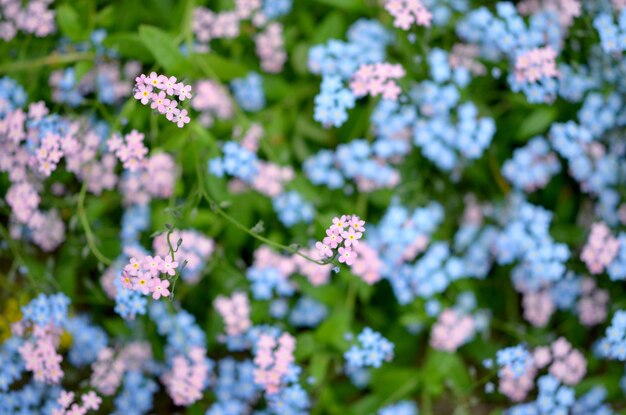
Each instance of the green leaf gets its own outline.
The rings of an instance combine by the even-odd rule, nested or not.
[[[331,345],[341,351],[347,350],[348,342],[343,337],[345,333],[349,331],[351,316],[348,310],[344,308],[336,309],[318,328],[315,334],[316,340],[320,343]]]
[[[155,27],[143,25],[139,27],[139,36],[144,45],[151,53],[158,64],[170,75],[174,74],[178,75],[182,75],[189,72],[191,65],[188,59],[181,53],[175,40],[169,33]]]
[[[57,22],[61,32],[72,40],[75,41],[79,41],[84,39],[84,27],[81,23],[81,19],[78,12],[73,7],[66,3],[58,6],[56,9]]]
[[[549,107],[543,107],[531,112],[524,120],[517,131],[517,139],[523,139],[530,138],[536,135],[545,133],[553,122],[557,119],[558,112],[555,108]]]
[[[103,42],[106,47],[114,50],[124,57],[135,59],[137,59],[143,62],[149,62],[152,58],[152,54],[144,44],[139,35],[135,33],[117,33],[107,36]]]
[[[353,11],[361,9],[363,5],[362,1],[358,0],[315,0],[320,3],[321,3],[337,8]]]
[[[333,12],[326,17],[320,24],[311,40],[312,44],[318,44],[323,43],[332,38],[340,38],[344,36],[346,25],[345,19],[342,13],[337,12]]]
[[[211,52],[210,54],[197,55],[193,56],[194,63],[201,69],[205,76],[210,77],[216,77],[221,81],[229,81],[233,79],[246,76],[249,71],[245,66],[233,61],[226,59],[215,53]]]

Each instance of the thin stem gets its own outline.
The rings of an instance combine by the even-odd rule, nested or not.
[[[197,163],[197,175],[199,183],[199,191],[202,197],[208,202],[211,209],[216,213],[221,216],[239,229],[256,239],[266,244],[274,247],[278,249],[285,250],[301,257],[311,262],[321,265],[326,265],[331,262],[319,261],[307,255],[292,247],[284,245],[269,239],[252,231],[227,213],[216,203],[208,193],[204,183],[203,176],[200,165],[200,163]]]
[[[25,273],[27,277],[35,287],[42,287],[42,284],[36,279],[34,277],[26,262],[19,251],[19,250],[15,245],[14,241],[11,237],[7,229],[0,223],[0,235],[6,240],[10,250],[14,257],[17,263],[26,269]]]
[[[94,59],[94,54],[91,52],[76,52],[64,54],[61,54],[54,52],[47,56],[33,59],[7,63],[0,66],[0,73],[6,73],[26,70],[31,71],[40,67],[72,63],[80,61],[88,61]]]
[[[86,235],[88,245],[91,251],[98,260],[106,265],[110,265],[113,261],[103,255],[97,246],[95,239],[87,218],[84,206],[86,193],[88,184],[89,170],[88,170],[84,181],[80,191],[77,206],[77,213]]]

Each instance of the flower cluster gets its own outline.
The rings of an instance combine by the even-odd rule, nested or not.
[[[197,283],[200,279],[207,262],[211,257],[215,249],[215,242],[196,230],[180,230],[172,229],[170,234],[169,232],[161,233],[153,239],[153,248],[156,255],[164,258],[171,257],[170,246],[168,243],[168,233],[170,241],[174,250],[174,261],[180,264],[185,264],[184,268],[178,270],[182,278],[186,283],[193,284]]]
[[[195,84],[194,88],[196,92],[191,100],[191,107],[195,110],[201,113],[200,122],[205,126],[211,126],[215,119],[222,120],[231,119],[235,113],[234,104],[232,98],[224,86],[212,80],[202,80]]]
[[[153,299],[157,300],[162,297],[166,297],[170,295],[169,287],[170,283],[168,279],[176,274],[178,265],[178,261],[173,261],[171,257],[165,257],[165,259],[158,255],[152,256],[149,255],[139,260],[134,257],[131,258],[129,263],[125,266],[120,278],[123,289],[138,291],[145,295],[151,295]],[[165,274],[165,279],[161,278],[161,274]]]
[[[226,334],[230,336],[235,336],[243,334],[251,327],[250,314],[250,307],[247,295],[241,292],[234,292],[230,298],[222,296],[219,296],[215,299],[214,304],[215,309],[221,314],[224,320],[226,329]]]
[[[257,112],[265,107],[266,103],[265,93],[263,87],[263,79],[258,73],[252,72],[245,77],[235,79],[231,82],[231,86],[234,97],[240,107],[246,111],[253,112]]]
[[[425,7],[421,0],[385,0],[385,9],[394,17],[394,26],[408,31],[413,24],[429,27],[431,23],[432,15],[430,11]]]
[[[74,392],[61,391],[58,401],[60,408],[56,408],[51,411],[52,415],[73,415],[84,414],[91,410],[97,411],[100,407],[102,400],[95,392],[91,391],[81,396],[81,403],[74,402],[75,398]]]
[[[384,361],[391,361],[393,358],[394,344],[385,338],[379,333],[374,331],[367,326],[357,337],[357,343],[352,345],[344,355],[348,368],[372,367],[377,368],[381,366]]]
[[[162,381],[166,387],[168,393],[176,405],[183,406],[188,406],[202,398],[203,392],[207,385],[210,367],[208,359],[205,357],[206,353],[206,349],[199,347],[192,347],[186,355],[177,355],[172,360],[172,368],[162,376]]]
[[[254,376],[254,382],[262,387],[269,396],[279,392],[284,382],[283,378],[287,376],[291,369],[292,364],[294,360],[293,354],[295,349],[295,340],[289,333],[284,333],[277,339],[267,334],[262,334],[257,342],[254,360],[255,365]]]
[[[366,223],[356,215],[341,215],[343,216],[333,218],[331,226],[326,231],[326,237],[321,241],[316,242],[316,247],[321,257],[333,258],[338,254],[338,262],[351,266],[358,256],[357,249],[359,246],[359,241],[365,231],[364,224]]]
[[[123,164],[124,168],[125,168],[132,172],[138,171],[144,163],[145,157],[148,151],[144,144],[144,135],[136,130],[132,130],[131,133],[127,134],[123,137],[119,135],[115,134],[107,141],[108,150],[113,153]]]
[[[381,94],[383,99],[390,100],[397,100],[401,91],[400,88],[394,80],[404,76],[405,72],[402,66],[397,64],[380,63],[368,64],[362,66],[356,71],[350,84],[350,88],[356,97],[361,97],[368,94],[375,97]]]
[[[436,323],[432,329],[430,343],[433,348],[451,352],[456,351],[459,347],[468,342],[473,338],[476,330],[476,324],[475,319],[471,316],[453,309],[446,309],[440,314]]]
[[[48,8],[53,0],[31,0],[25,3],[18,0],[4,0],[0,5],[0,38],[7,42],[13,39],[19,31],[41,37],[48,36],[56,31],[55,18],[55,11]]]
[[[544,138],[539,136],[532,139],[523,147],[516,149],[513,154],[513,158],[507,161],[503,164],[502,171],[504,177],[512,183],[515,187],[523,190],[529,192],[545,187],[551,178],[561,170],[561,166],[557,158],[555,153],[551,151],[548,143]]]
[[[178,108],[179,103],[192,98],[191,91],[191,86],[177,81],[177,78],[173,76],[169,77],[152,72],[149,76],[142,74],[135,79],[135,91],[134,98],[138,100],[144,105],[150,104],[151,109],[155,109],[161,114],[165,115],[168,120],[176,124],[180,128],[191,121],[186,109]]]
[[[259,33],[255,38],[256,48],[256,52],[261,61],[261,68],[265,71],[271,73],[277,73],[282,70],[287,58],[284,48],[283,32],[283,28],[281,24],[274,22],[268,25],[263,32]]]
[[[592,274],[597,274],[602,273],[605,268],[612,263],[618,252],[620,245],[620,240],[612,236],[609,229],[606,224],[601,222],[592,224],[591,232],[585,245],[581,253],[581,259],[586,263],[587,267]]]

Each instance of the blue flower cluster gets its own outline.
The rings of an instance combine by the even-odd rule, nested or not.
[[[623,52],[626,48],[626,10],[622,9],[618,17],[616,24],[613,16],[606,13],[601,13],[594,19],[593,24],[600,36],[600,44],[604,52],[609,53],[609,54]]]
[[[287,14],[291,11],[293,0],[263,0],[262,9],[263,13],[268,19],[272,20]]]
[[[385,59],[385,48],[391,41],[391,36],[379,22],[361,19],[352,25],[347,34],[348,42],[332,39],[324,45],[316,45],[309,50],[308,61],[309,70],[313,73],[322,75],[321,92],[315,99],[314,119],[326,126],[340,127],[348,118],[347,109],[353,108],[355,104],[354,94],[342,83],[349,79],[361,65],[366,64],[381,62]]]
[[[231,86],[234,97],[240,107],[246,111],[253,112],[257,112],[264,108],[266,104],[265,93],[263,87],[263,79],[258,73],[252,72],[245,77],[235,79],[231,82]]]
[[[347,180],[355,180],[361,191],[370,191],[378,188],[391,187],[397,182],[398,172],[390,166],[376,159],[372,146],[366,139],[355,139],[347,143],[338,145],[336,151],[323,150],[306,160],[303,165],[304,173],[314,185],[324,185],[331,189],[338,189],[344,186]]]
[[[150,225],[150,209],[148,205],[136,204],[138,205],[132,205],[126,208],[122,216],[120,235],[124,246],[130,246],[139,245],[138,243],[141,233],[147,230]]]
[[[366,367],[372,367],[377,368],[381,366],[384,361],[389,361],[393,358],[394,344],[385,338],[379,333],[374,331],[367,326],[357,337],[357,343],[352,345],[349,350],[345,352],[344,357],[348,366],[353,368]]]
[[[401,401],[391,405],[386,406],[382,408],[378,411],[378,415],[418,415],[419,413],[418,409],[416,405],[413,401]]]
[[[486,7],[480,7],[469,12],[456,26],[457,32],[460,37],[470,43],[480,45],[484,57],[490,60],[498,60],[502,54],[512,59],[521,51],[543,46],[547,43],[555,50],[560,50],[562,33],[557,14],[548,11],[533,14],[530,18],[528,25],[519,13],[513,3],[508,1],[496,3],[496,16]]]
[[[458,160],[457,152],[467,159],[478,159],[490,143],[495,132],[495,123],[493,119],[479,116],[476,106],[471,102],[460,103],[460,88],[465,87],[471,79],[470,72],[464,67],[451,68],[448,61],[448,54],[440,49],[434,49],[427,55],[432,81],[424,81],[410,91],[411,98],[417,106],[417,110],[401,112],[400,124],[395,124],[402,128],[407,122],[411,122],[413,143],[422,149],[422,154],[441,169],[449,171],[454,168]],[[378,124],[385,123],[383,118]],[[411,121],[408,117],[414,117]]]
[[[533,362],[532,358],[525,346],[521,345],[509,347],[499,350],[496,354],[496,363],[502,368],[509,368],[516,379],[520,377],[532,366]]]
[[[32,381],[25,385],[22,389],[5,393],[0,393],[0,415],[35,414],[51,414],[58,406],[57,401],[61,392],[61,388],[57,386],[48,386],[42,383]]]
[[[224,177],[226,174],[237,178],[249,184],[255,177],[258,171],[258,165],[259,161],[257,155],[253,152],[245,148],[238,143],[233,141],[229,141],[223,145],[222,149],[223,153],[223,157],[217,157],[209,160],[208,167],[210,173],[218,177]]]
[[[283,276],[279,270],[273,267],[266,267],[262,268],[256,267],[249,267],[246,272],[246,277],[251,283],[252,294],[255,299],[260,300],[271,300],[274,292],[280,296],[291,296],[294,292],[294,286],[285,278]]]
[[[31,323],[42,327],[51,324],[60,327],[64,327],[67,322],[68,308],[70,303],[70,299],[62,293],[58,293],[51,295],[39,294],[36,298],[30,301],[27,305],[22,307],[23,321]]]
[[[615,313],[611,321],[611,325],[607,328],[605,337],[601,339],[597,345],[597,351],[600,356],[613,360],[626,361],[626,311],[622,310],[615,311]]]
[[[552,152],[548,143],[543,137],[535,137],[524,146],[515,150],[513,154],[513,158],[505,162],[502,168],[502,174],[508,180],[518,189],[527,191],[531,191],[545,187],[551,178],[551,177],[560,172],[561,167],[556,155]]]
[[[273,199],[273,206],[281,222],[287,227],[291,227],[299,223],[304,223],[308,224],[312,222],[315,214],[315,209],[313,203],[306,201],[296,190],[282,193],[274,198]]]
[[[121,391],[114,400],[115,408],[113,415],[145,415],[153,409],[153,405],[154,395],[159,388],[156,382],[137,371],[130,371],[125,374]]]
[[[18,337],[11,337],[0,345],[0,367],[2,367],[2,371],[0,371],[0,392],[6,392],[11,385],[20,378],[25,368],[24,362],[19,353],[19,349],[23,342]]]
[[[173,314],[169,313],[166,306],[163,302],[151,302],[148,311],[149,316],[155,323],[159,334],[166,337],[166,354],[172,356],[183,353],[196,346],[206,348],[206,334],[198,325],[193,315],[184,310],[181,310]]]
[[[342,79],[338,76],[333,75],[329,75],[322,78],[320,89],[320,93],[314,99],[315,106],[313,119],[328,127],[330,126],[339,127],[348,120],[348,114],[347,110],[355,107],[356,98],[351,90],[344,86]]]
[[[293,308],[289,316],[289,320],[292,325],[296,327],[303,327],[312,328],[317,326],[326,318],[328,311],[325,305],[309,297],[302,297],[297,302]]]
[[[499,264],[510,264],[517,260],[522,261],[513,270],[512,277],[516,287],[536,290],[545,284],[555,282],[563,277],[565,273],[565,263],[569,258],[570,253],[567,245],[555,242],[549,232],[549,228],[552,218],[551,212],[526,202],[522,196],[518,195],[512,198],[509,208],[510,211],[503,229],[497,238],[494,248],[496,252],[496,257]]]
[[[0,117],[4,117],[7,113],[16,109],[24,107],[28,98],[26,92],[23,87],[10,77],[2,77],[0,80]]]
[[[82,315],[69,319],[66,329],[72,336],[72,343],[68,354],[69,360],[72,364],[80,367],[93,363],[97,358],[98,354],[103,348],[107,346],[108,337],[105,331],[100,327],[92,324],[88,316]]]
[[[619,235],[619,249],[617,254],[615,258],[611,264],[607,267],[607,272],[611,280],[615,281],[618,280],[622,280],[626,279],[626,233],[621,232]]]
[[[144,315],[147,310],[147,298],[138,291],[123,288],[118,278],[116,278],[114,283],[116,289],[115,300],[116,304],[114,308],[114,311],[126,320],[133,320],[138,315]],[[123,262],[116,262],[117,266],[117,274],[121,276]]]
[[[623,100],[616,92],[605,97],[596,93],[588,95],[578,113],[578,123],[571,121],[564,123],[556,123],[552,125],[549,136],[555,150],[568,161],[570,174],[580,183],[582,190],[598,196],[599,202],[596,207],[596,213],[602,217],[608,223],[612,224],[617,222],[616,207],[619,202],[619,196],[614,188],[617,184],[619,173],[619,157],[624,154],[623,146],[615,145],[607,149],[605,145],[596,140],[612,128],[626,126],[626,114],[623,110]]]
[[[596,387],[592,389],[578,400],[575,399],[575,393],[573,388],[563,385],[551,374],[540,377],[537,383],[539,391],[537,398],[534,402],[517,405],[506,411],[504,415],[611,415],[614,413],[608,405],[603,404],[606,394],[606,390],[601,387]]]
[[[295,383],[295,384],[283,388],[276,394],[268,396],[268,409],[270,410],[270,414],[283,415],[307,415],[311,412],[308,411],[311,405],[309,397],[304,389],[299,384]]]

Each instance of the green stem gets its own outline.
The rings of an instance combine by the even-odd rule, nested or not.
[[[292,247],[276,242],[254,232],[224,211],[212,198],[208,193],[203,178],[203,174],[201,170],[200,163],[197,163],[197,174],[199,185],[199,191],[202,197],[208,202],[211,209],[213,211],[239,229],[258,240],[277,249],[288,251],[318,265],[328,265],[330,262],[316,260],[309,256]]]
[[[87,169],[86,176],[80,191],[77,206],[77,213],[86,235],[88,245],[91,251],[98,260],[106,265],[110,265],[112,261],[100,252],[99,248],[98,248],[85,211],[84,205],[88,183],[89,169]]]
[[[36,279],[34,277],[31,270],[24,259],[16,246],[14,241],[10,235],[7,229],[0,223],[0,236],[6,240],[10,250],[14,257],[17,263],[26,269],[25,275],[31,282],[35,287],[42,287],[42,284]]]
[[[94,59],[94,54],[91,52],[76,52],[65,54],[60,54],[56,51],[51,54],[44,57],[21,61],[7,63],[0,66],[0,74],[5,73],[27,70],[27,71],[31,71],[40,67],[58,65],[72,63],[80,61],[88,61]]]

